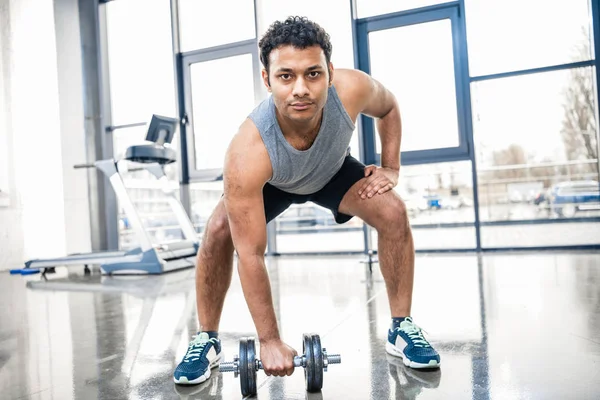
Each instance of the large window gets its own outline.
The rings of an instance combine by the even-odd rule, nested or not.
[[[175,105],[176,105],[172,47],[170,0],[120,0],[106,4],[107,22],[109,77],[111,97],[112,125],[121,125],[148,121],[153,113],[175,118]]]
[[[417,249],[469,249],[477,247],[476,216],[480,219],[481,244],[485,248],[598,244],[600,212],[596,75],[591,0],[472,0],[456,1],[434,0],[412,1],[357,0],[357,56],[361,67],[395,93],[401,108],[403,128],[401,180],[396,190],[407,202]],[[190,178],[190,213],[199,234],[222,194],[221,174],[226,148],[246,116],[268,95],[261,82],[257,43],[274,21],[292,16],[304,16],[318,23],[329,33],[333,47],[332,62],[335,68],[355,68],[351,4],[346,0],[290,2],[271,0],[225,0],[211,6],[195,0],[178,0],[180,50],[183,115],[188,119],[181,132],[186,134],[184,179]],[[106,3],[108,64],[111,101],[110,126],[144,123],[153,113],[176,117],[176,105],[170,0],[122,0]],[[362,251],[365,243],[362,221],[356,218],[344,225],[336,225],[329,211],[312,204],[290,206],[272,225],[277,235],[278,253]],[[368,163],[380,163],[381,142],[373,120],[365,117],[356,123],[363,128],[363,154],[359,152],[358,128],[351,143],[352,154]],[[144,126],[113,130],[114,155],[119,157],[128,145],[143,141]],[[133,172],[128,179],[141,193],[131,193],[137,200],[152,196],[140,183],[145,178]],[[178,181],[178,166],[168,167],[169,178]]]
[[[202,51],[186,54],[183,58],[183,74],[186,114],[189,119],[186,129],[188,144],[187,152],[191,180],[206,179],[215,179],[221,175],[226,151],[232,138],[238,131],[240,126],[256,106],[259,77],[257,69],[258,60],[254,41],[247,41],[213,50]]]
[[[195,169],[217,169],[223,166],[225,152],[230,141],[237,132],[239,127],[254,107],[254,92],[252,60],[251,54],[242,55],[195,63],[190,66],[194,131]]]
[[[181,41],[181,50],[184,52],[227,44],[255,38],[254,0],[225,0],[215,1],[179,0],[180,37]]]
[[[369,43],[371,75],[382,83],[395,94],[401,110],[403,135],[402,144],[402,151],[409,151],[455,147],[459,146],[459,129],[457,116],[456,94],[451,19],[445,19],[437,21],[372,32],[369,35]],[[382,152],[380,140],[378,132],[375,137],[377,154]],[[393,42],[393,51],[389,50]]]
[[[483,221],[513,220],[564,217],[561,206],[551,204],[554,188],[567,182],[598,181],[598,160],[595,87],[594,83],[594,71],[592,67],[558,71],[479,82],[472,84],[473,114],[479,178],[480,214]],[[600,211],[582,211],[578,215],[600,215]],[[574,217],[570,211],[568,217]]]
[[[565,219],[592,217],[600,217],[597,132],[595,70],[591,67],[587,67],[477,82],[472,84],[472,95],[475,142],[477,151],[480,217],[484,224],[481,230],[484,246],[528,246],[599,243],[600,235],[599,223],[593,221],[571,225],[562,223]],[[525,226],[513,230],[513,234],[506,235],[507,229],[486,225],[486,221],[530,221],[553,220],[561,223]],[[563,234],[567,228],[570,234]]]
[[[470,72],[472,76],[476,76],[555,65],[592,59],[591,42],[591,6],[589,0],[465,0]]]
[[[367,19],[359,20],[357,27],[359,62],[359,67],[384,84],[395,96],[398,101],[402,118],[402,162],[406,165],[469,159],[467,117],[464,109],[468,103],[464,49],[459,40],[462,28],[461,15],[458,4],[452,3],[444,6],[408,14],[392,15],[373,20]],[[381,145],[375,122],[372,118],[361,116],[367,163],[380,163]]]

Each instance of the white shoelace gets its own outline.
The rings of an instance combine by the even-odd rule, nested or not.
[[[406,318],[396,330],[405,332],[413,342],[416,347],[432,347],[424,337],[421,328],[412,322],[412,319]]]
[[[214,344],[217,340],[213,338],[208,339],[202,338],[201,335],[196,335],[189,345],[188,350],[185,356],[183,361],[186,362],[195,361],[199,360],[201,354],[205,347],[209,342]]]

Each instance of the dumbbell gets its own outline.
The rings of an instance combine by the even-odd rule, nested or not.
[[[327,371],[328,364],[337,364],[341,363],[341,356],[337,354],[328,355],[325,348],[321,348],[321,342],[318,334],[303,334],[303,355],[294,357],[294,367],[304,367],[305,387],[308,392],[317,392],[321,390],[323,385],[323,371]],[[247,396],[255,395],[257,391],[256,382],[256,373],[259,369],[263,369],[261,361],[256,358],[256,354],[255,341],[253,337],[245,337],[240,340],[239,345],[239,356],[235,354],[233,362],[224,362],[220,363],[219,368],[221,372],[234,372],[234,377],[240,377],[240,383],[242,395]]]

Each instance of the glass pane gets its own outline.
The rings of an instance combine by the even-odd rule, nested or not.
[[[262,0],[257,3],[259,37],[263,35],[270,25],[277,20],[284,20],[289,16],[294,15],[305,16],[325,29],[329,35],[333,47],[332,60],[334,67],[341,68],[354,68],[352,28],[352,21],[350,11],[350,2],[346,0],[308,0],[297,2],[274,0]]]
[[[514,227],[487,225],[482,226],[482,241],[485,246],[531,246],[600,243],[600,223],[584,221],[586,217],[599,217],[600,213],[596,108],[596,89],[594,68],[575,69],[472,83],[474,131],[477,153],[480,208],[480,219],[485,222],[520,220],[545,220],[543,224]],[[548,223],[554,219],[584,218],[583,224]]]
[[[446,19],[438,21],[373,32],[369,33],[369,45],[371,68],[371,75],[394,93],[398,101],[402,116],[402,151],[455,147],[459,144],[451,21]],[[378,133],[377,133],[377,152],[382,151]],[[390,43],[394,43],[393,51],[390,51]]]
[[[190,184],[191,212],[191,218],[197,232],[202,233],[204,230],[207,222],[223,193],[223,181],[217,181],[215,182],[203,182]]]
[[[277,232],[277,250],[281,253],[316,252],[359,251],[364,250],[363,223],[359,218],[353,218],[349,221],[341,225],[336,223],[330,211],[311,202],[302,204],[294,204],[274,220]]]
[[[588,60],[592,59],[591,42],[591,7],[588,0],[465,0],[470,72],[471,76],[483,75]]]
[[[395,189],[405,201],[413,225],[474,222],[472,178],[471,165],[470,161],[408,166],[400,167],[401,174],[399,184]]]
[[[255,38],[254,0],[223,0],[215,2],[210,2],[195,0],[179,0],[179,11],[181,43],[182,51],[191,51]]]
[[[449,2],[448,0],[404,0],[400,1],[394,0],[357,0],[357,13],[359,18],[364,18],[372,16],[407,10]]]
[[[582,222],[540,224],[530,223],[505,226],[485,226],[481,227],[482,243],[482,247],[506,247],[510,248],[544,246],[557,246],[580,245],[600,244],[600,223],[589,221],[580,221]]]
[[[131,0],[110,2],[106,5],[107,15],[108,56],[113,126],[149,120],[152,114],[176,116],[174,87],[175,87],[171,31],[170,0]]]
[[[225,152],[231,139],[237,132],[239,127],[250,113],[255,106],[254,93],[254,80],[252,62],[252,57],[249,53],[242,55],[191,64],[191,82],[193,117],[193,126],[196,160],[196,169],[207,169],[222,168]],[[235,92],[224,90],[223,81],[231,88],[235,88]]]
[[[401,174],[398,187],[394,188],[404,201],[406,205],[411,225],[416,249],[440,249],[475,248],[476,242],[474,223],[474,209],[471,165],[470,161],[408,166],[400,167]],[[373,244],[377,243],[377,233],[373,230],[372,234]],[[454,224],[446,227],[442,224]]]

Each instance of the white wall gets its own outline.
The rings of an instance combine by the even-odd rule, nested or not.
[[[18,267],[29,258],[61,256],[67,252],[88,251],[90,247],[90,236],[87,191],[87,178],[83,170],[74,171],[71,165],[85,161],[81,61],[77,4],[76,0],[28,0],[0,0],[0,84],[0,160],[0,185],[7,186],[10,202],[9,207],[0,207],[0,270]]]
[[[10,98],[11,90],[11,67],[10,62],[11,58],[10,37],[11,28],[10,17],[10,5],[8,0],[0,0],[0,191],[2,189],[0,209],[0,269],[4,269],[23,253],[22,214],[21,208],[14,205],[18,203],[14,175],[13,148],[12,134],[8,134],[12,131],[11,104]]]

